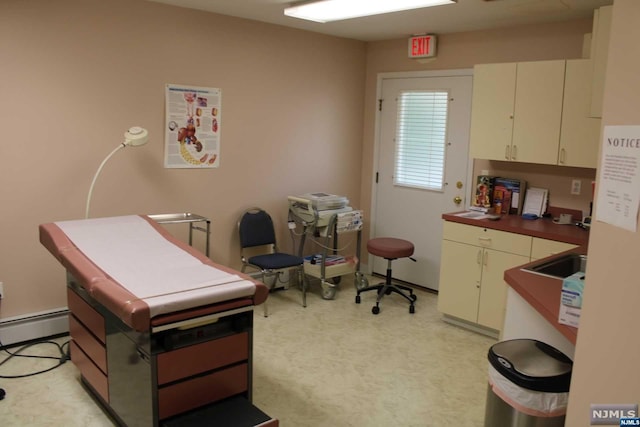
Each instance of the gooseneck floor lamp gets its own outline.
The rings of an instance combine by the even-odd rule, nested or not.
[[[89,218],[90,204],[94,186],[99,175],[104,166],[113,155],[119,150],[128,146],[136,147],[146,144],[149,138],[149,135],[147,130],[140,127],[130,127],[125,133],[125,141],[118,145],[102,162],[98,168],[93,178],[89,191],[86,204],[85,218]]]

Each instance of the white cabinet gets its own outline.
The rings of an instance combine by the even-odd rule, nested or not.
[[[473,103],[470,140],[470,157],[484,159],[580,167],[596,168],[600,130],[600,120],[590,117],[592,75],[592,61],[582,60],[563,60],[477,65],[474,69]]]
[[[470,153],[472,157],[494,160],[549,164],[557,164],[561,122],[565,68],[565,60],[497,64],[485,64],[474,66],[474,82],[470,145]]]
[[[578,245],[534,237],[532,238],[531,255],[531,261],[538,259],[544,258],[553,255],[578,247]]]
[[[442,248],[438,310],[448,316],[498,331],[502,328],[506,301],[507,284],[503,280],[504,270],[529,262],[532,237],[445,221]]]
[[[601,120],[597,118],[590,117],[592,74],[592,61],[584,59],[566,60],[566,66],[562,115],[562,121],[558,160],[558,165],[591,168],[597,168]]]
[[[562,112],[563,92],[565,69],[565,61],[561,60],[518,63],[514,121],[513,140],[511,157],[512,161],[546,164],[557,164]]]
[[[483,64],[474,66],[471,127],[470,134],[470,154],[472,158],[480,158],[494,160],[509,160],[512,140],[516,77],[516,63],[505,63],[503,64]]]
[[[612,6],[605,6],[595,10],[594,15],[591,48],[592,70],[592,85],[590,117],[602,117],[602,110],[604,90],[604,84],[607,62],[612,14]]]

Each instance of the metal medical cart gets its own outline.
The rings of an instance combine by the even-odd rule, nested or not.
[[[324,238],[324,243],[317,242],[323,249],[319,257],[312,256],[305,258],[304,273],[317,278],[321,281],[323,299],[334,299],[341,276],[353,273],[356,288],[360,289],[368,286],[368,280],[360,271],[362,220],[362,210],[330,210],[320,211],[307,199],[289,196],[289,216],[290,220],[301,226],[303,231],[301,235],[298,250],[298,256],[303,257],[303,251],[307,236]],[[338,254],[338,234],[357,232],[357,240],[355,256],[345,258],[344,262],[333,264],[329,263],[331,256]]]
[[[206,234],[205,256],[209,257],[210,247],[210,219],[193,213],[175,213],[171,214],[152,214],[147,216],[160,224],[166,224],[189,223],[189,237],[188,242],[191,247],[192,246],[193,229],[207,233]],[[202,222],[206,223],[205,229],[201,226],[195,225],[197,223],[202,223]]]

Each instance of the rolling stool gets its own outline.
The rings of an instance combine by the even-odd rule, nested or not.
[[[415,262],[416,260],[410,256],[414,254],[414,245],[410,242],[405,240],[394,238],[383,237],[371,239],[367,243],[367,251],[373,255],[385,258],[388,262],[385,282],[358,290],[356,295],[355,302],[359,304],[361,302],[360,293],[373,290],[377,290],[377,297],[376,304],[372,309],[372,314],[378,314],[380,311],[379,304],[383,296],[393,293],[399,294],[410,302],[409,312],[413,314],[415,311],[414,303],[417,299],[417,296],[413,294],[413,289],[399,284],[392,284],[392,271],[391,264],[393,260],[406,257]],[[402,291],[409,291],[408,295]]]

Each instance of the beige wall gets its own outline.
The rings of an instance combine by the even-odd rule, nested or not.
[[[292,246],[286,228],[287,196],[312,191],[326,191],[348,196],[354,206],[359,206],[365,55],[364,43],[139,0],[3,0],[0,4],[0,120],[5,137],[0,150],[0,281],[4,281],[5,297],[0,307],[1,318],[66,306],[64,270],[38,242],[38,224],[46,222],[82,218],[90,181],[102,159],[123,140],[123,132],[132,125],[147,127],[152,140],[144,147],[121,150],[108,162],[96,185],[91,208],[92,217],[147,213],[192,212],[212,218],[212,260],[239,268],[236,222],[241,211],[256,204],[270,211],[279,225],[281,242],[285,250]],[[221,167],[211,170],[163,169],[164,86],[168,83],[222,88]]]
[[[640,299],[640,286],[638,278],[638,262],[640,251],[640,234],[599,222],[595,222],[592,227],[589,245],[587,275],[581,320],[576,349],[567,420],[567,427],[581,427],[589,425],[589,404],[640,404],[640,365],[639,361],[640,345],[638,338],[638,303]],[[615,0],[606,79],[603,113],[603,125],[640,125],[640,83],[638,71],[640,64],[640,29],[637,24],[640,20],[640,3],[636,0]]]
[[[372,187],[374,172],[373,166],[375,139],[375,128],[377,111],[376,90],[378,73],[395,72],[472,68],[474,64],[542,60],[582,58],[584,34],[591,33],[593,22],[589,19],[569,22],[482,31],[439,35],[438,41],[438,55],[434,61],[423,63],[407,58],[407,39],[367,43],[367,62],[363,151],[362,156],[362,172],[361,205],[366,208],[370,208],[372,199]],[[365,236],[369,234],[368,223],[365,223]],[[562,171],[555,172],[551,169],[552,173],[566,173]]]

